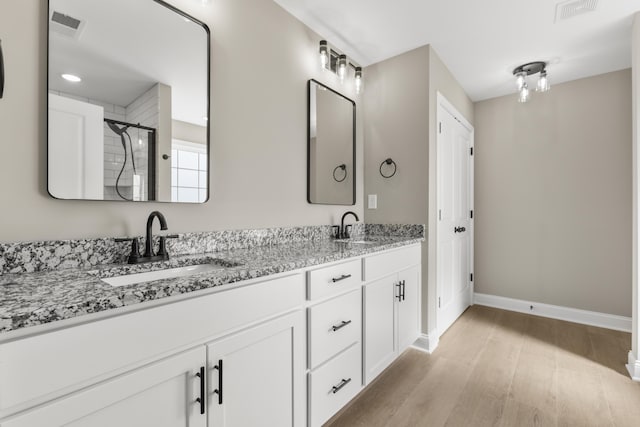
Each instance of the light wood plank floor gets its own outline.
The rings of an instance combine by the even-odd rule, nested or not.
[[[411,348],[406,351],[365,390],[325,425],[331,427],[424,426],[640,426],[640,384],[630,380],[625,365],[631,342],[631,334],[474,305],[467,310],[441,338],[439,346],[431,356]]]

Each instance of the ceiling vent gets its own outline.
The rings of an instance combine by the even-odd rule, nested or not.
[[[84,27],[84,21],[62,13],[55,11],[53,11],[50,18],[50,29],[60,34],[76,39],[79,37],[81,32]]]
[[[556,7],[556,13],[555,22],[559,22],[589,12],[595,11],[598,4],[598,0],[569,0],[558,3]]]

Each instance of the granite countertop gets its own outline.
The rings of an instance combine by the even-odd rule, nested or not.
[[[68,269],[53,271],[0,275],[0,334],[24,328],[142,303],[246,280],[294,270],[422,242],[422,238],[411,237],[367,236],[367,243],[348,242],[341,242],[327,239],[213,252],[204,254],[175,256],[168,261],[136,265],[118,264],[108,264],[88,269]],[[102,281],[101,278],[211,262],[215,262],[223,266],[221,269],[178,278],[163,279],[120,287],[114,287]]]

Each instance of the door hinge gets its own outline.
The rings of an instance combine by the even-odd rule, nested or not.
[[[442,124],[443,123],[439,122],[439,133],[442,133]]]
[[[438,308],[441,308],[441,299],[439,296],[438,301]]]
[[[473,219],[473,210],[470,210],[470,218]]]
[[[473,282],[473,273],[471,273],[470,276],[470,281]]]
[[[442,212],[443,211],[439,210],[439,220],[442,220]]]
[[[470,155],[473,156],[473,147],[470,147]]]

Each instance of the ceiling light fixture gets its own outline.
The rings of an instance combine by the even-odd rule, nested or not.
[[[77,83],[82,81],[83,80],[79,77],[75,75],[71,74],[62,74],[61,77],[66,80],[70,82]]]
[[[518,102],[523,103],[527,102],[530,98],[530,93],[526,79],[528,76],[539,73],[540,75],[536,87],[536,91],[543,92],[550,90],[550,86],[547,74],[546,67],[547,63],[542,61],[537,61],[525,64],[524,64],[514,69],[513,74],[516,78],[516,83],[519,94],[518,98]]]

